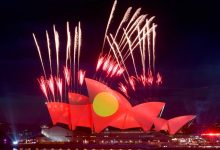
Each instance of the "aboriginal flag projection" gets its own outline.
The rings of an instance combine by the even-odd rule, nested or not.
[[[132,99],[137,101],[146,99],[149,97],[135,97],[138,93],[147,91],[155,87],[162,86],[163,80],[161,73],[156,68],[155,62],[156,58],[156,30],[157,26],[154,22],[155,16],[150,16],[142,12],[141,8],[136,9],[129,7],[125,12],[116,30],[111,29],[111,33],[109,33],[117,4],[117,0],[115,0],[112,7],[104,35],[103,41],[99,43],[101,47],[96,66],[92,75],[87,73],[87,70],[83,69],[80,64],[80,59],[82,47],[82,39],[81,21],[73,29],[67,21],[66,28],[67,41],[64,42],[54,24],[52,34],[46,30],[47,56],[42,55],[40,47],[37,38],[37,34],[33,34],[34,41],[38,52],[42,69],[42,74],[37,80],[45,97],[47,108],[53,124],[61,123],[65,124],[72,130],[76,130],[76,127],[84,127],[89,128],[96,133],[101,132],[108,127],[113,127],[124,130],[132,128],[140,128],[144,131],[154,130],[157,131],[163,130],[171,134],[177,133],[183,126],[192,121],[195,117],[194,115],[182,116],[176,117],[168,120],[161,118],[165,103],[164,101],[146,102],[133,106],[129,103]],[[60,53],[62,48],[60,42],[67,43],[64,51],[66,56],[65,60],[60,59]],[[46,66],[45,62],[50,63]],[[45,58],[49,58],[46,62]],[[84,95],[81,93],[89,93]]]
[[[162,111],[166,103],[158,102],[149,102],[137,105],[132,107],[125,97],[102,83],[91,79],[86,78],[85,80],[88,89],[89,97],[84,96],[76,93],[69,93],[69,103],[55,102],[48,102],[47,105],[52,120],[54,125],[58,123],[62,123],[68,125],[73,130],[78,126],[90,128],[96,132],[100,132],[109,126],[121,129],[137,128],[141,128],[145,131],[150,131],[154,125],[153,131],[154,130],[158,131],[163,130],[169,132],[170,134],[174,134],[178,132],[184,125],[193,120],[196,117],[192,115],[186,116],[182,116],[167,120],[160,118],[161,111]]]

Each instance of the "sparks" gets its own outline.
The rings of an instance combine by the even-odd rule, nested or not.
[[[117,72],[116,75],[120,76],[121,75],[122,75],[125,70],[124,68],[120,67]]]
[[[48,53],[50,66],[51,76],[53,74],[52,70],[52,66],[51,55],[50,40],[48,32],[46,31],[47,45],[48,49]]]
[[[46,82],[43,76],[42,76],[38,79],[37,79],[41,89],[47,100],[48,102],[48,97],[47,86]]]
[[[97,62],[95,70],[96,73],[100,73],[100,78],[123,77],[125,85],[121,83],[119,85],[121,91],[128,97],[127,88],[136,92],[138,84],[143,84],[145,86],[162,85],[162,77],[159,73],[155,74],[156,46],[156,29],[157,25],[153,22],[154,16],[147,19],[147,14],[141,14],[141,8],[137,8],[132,15],[132,7],[129,7],[124,14],[116,31],[113,31],[114,34],[109,33],[110,25],[113,19],[115,8],[116,10],[117,0],[115,0],[113,4],[111,12],[108,21],[104,36],[104,39],[100,55]],[[50,45],[50,38],[48,33],[46,30],[47,45],[50,71],[51,75],[48,81],[46,76],[46,72],[38,43],[34,34],[33,35],[40,59],[44,74],[44,78],[47,82],[44,86],[50,88],[49,94],[53,95],[54,99],[60,97],[62,102],[62,92],[65,93],[71,91],[71,87],[78,92],[78,88],[83,85],[86,71],[80,70],[80,59],[82,43],[82,36],[81,25],[80,21],[75,28],[75,34],[72,40],[69,23],[67,21],[66,26],[67,40],[65,50],[66,48],[66,63],[63,72],[64,76],[63,77],[65,89],[63,92],[62,79],[60,75],[60,58],[59,54],[61,50],[58,31],[56,30],[55,25],[53,25],[54,41],[55,41],[53,46]],[[54,47],[56,51],[56,69],[56,78],[52,76],[55,71],[52,71],[53,68],[51,60],[51,48]],[[105,56],[103,53],[103,47],[109,50]],[[140,64],[135,56],[140,55]],[[126,60],[131,58],[131,66]],[[71,45],[73,42],[73,52],[71,52]],[[51,95],[47,95],[50,100]],[[135,53],[138,49],[139,53]],[[139,66],[142,67],[140,71]],[[148,68],[147,65],[147,60],[148,62]],[[43,81],[41,81],[42,85]]]
[[[54,102],[55,100],[55,93],[54,80],[52,74],[47,82],[48,84],[48,85],[53,97]]]
[[[113,67],[112,73],[111,73],[110,77],[113,77],[116,73],[119,67],[118,63],[117,65],[116,63]]]
[[[162,83],[162,77],[158,71],[157,76],[156,84],[158,85],[161,85]]]
[[[62,83],[62,79],[58,77],[56,79],[55,77],[57,87],[60,95],[60,100],[62,103],[62,87],[63,89],[62,85],[63,87]]]
[[[136,90],[135,85],[135,79],[134,81],[135,77],[134,76],[130,76],[129,79],[130,86],[132,87],[133,91],[135,91]]]
[[[76,26],[75,28],[74,43],[74,47],[73,62],[73,84],[75,84],[75,80],[76,76],[75,78],[76,68],[76,54],[78,43],[78,29]]]
[[[129,96],[128,95],[126,86],[120,82],[118,85],[120,86],[118,87],[120,91],[124,93],[128,98]]]
[[[79,69],[78,76],[78,80],[80,85],[82,86],[84,81],[86,71],[80,70]]]
[[[96,73],[98,71],[103,63],[104,57],[101,56],[98,60],[96,68]]]
[[[64,71],[63,71],[65,79],[66,82],[69,87],[70,84],[70,80],[71,76],[70,69],[69,69],[66,67],[64,67]]]
[[[103,49],[105,44],[106,38],[110,24],[111,24],[111,21],[113,17],[115,9],[117,4],[117,0],[115,0],[113,5],[112,8],[108,21],[104,36],[104,41],[103,42],[102,49],[101,53],[103,53]]]
[[[142,75],[138,78],[139,80],[143,85],[144,86],[146,86],[146,76],[144,75]]]
[[[114,66],[114,62],[111,61],[109,65],[109,67],[107,71],[107,75],[109,76],[110,75],[112,71]]]
[[[53,27],[54,33],[55,43],[56,53],[57,67],[57,76],[59,76],[59,35],[55,28],[55,24]]]
[[[45,70],[43,61],[41,53],[40,48],[38,44],[37,40],[34,33],[33,32],[33,37],[38,51],[39,56],[41,63],[44,74],[44,75],[46,79],[46,71]]]
[[[67,30],[67,38],[66,51],[66,68],[68,64],[68,59],[70,59],[70,65],[71,63],[71,56],[70,58],[71,54],[71,49],[70,51],[71,45],[71,38],[70,34],[71,36],[69,26],[69,22],[67,22],[67,28],[66,26]]]
[[[104,71],[106,71],[109,65],[110,61],[110,56],[108,57],[104,60],[104,63],[102,69]]]
[[[153,85],[153,78],[152,71],[149,71],[148,75],[147,80],[148,85]]]

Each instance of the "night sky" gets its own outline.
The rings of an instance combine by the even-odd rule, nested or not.
[[[81,65],[90,70],[95,70],[95,64],[102,45],[105,29],[113,2],[113,0],[63,0],[61,1],[45,0],[23,1],[9,0],[0,2],[0,65],[1,69],[0,78],[0,121],[16,124],[22,123],[29,124],[35,124],[50,123],[50,118],[44,103],[44,98],[37,83],[36,78],[42,74],[41,66],[36,48],[32,36],[32,32],[36,33],[43,50],[46,45],[45,30],[52,34],[52,25],[55,23],[61,37],[61,43],[66,44],[66,21],[70,22],[71,30],[81,20],[83,36],[82,56]],[[118,0],[118,4],[116,10],[116,17],[113,21],[112,32],[119,23],[120,18],[129,6],[131,6],[136,9],[142,6],[142,13],[146,13],[150,16],[156,16],[155,23],[158,23],[157,34],[157,57],[156,68],[160,71],[164,78],[164,83],[162,87],[162,91],[158,97],[163,101],[167,103],[162,117],[169,118],[180,115],[197,114],[197,123],[209,123],[220,122],[220,43],[220,16],[219,18],[220,11],[217,2],[211,0],[207,1],[199,0],[125,0]]]

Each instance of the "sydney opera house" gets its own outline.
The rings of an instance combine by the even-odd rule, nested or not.
[[[53,125],[64,124],[72,131],[76,130],[78,126],[90,129],[94,133],[99,133],[110,127],[118,129],[121,131],[137,128],[144,132],[153,131],[162,131],[172,135],[177,133],[186,125],[192,121],[195,117],[194,115],[179,116],[168,120],[161,118],[165,103],[163,102],[148,101],[134,106],[131,105],[129,95],[126,91],[126,87],[129,87],[136,96],[135,84],[141,84],[140,89],[149,90],[155,83],[158,87],[162,82],[162,78],[155,68],[155,53],[156,29],[157,25],[153,22],[154,16],[148,18],[148,14],[141,14],[141,7],[132,12],[132,7],[128,7],[116,32],[112,35],[108,31],[117,1],[115,0],[112,9],[106,29],[102,50],[99,57],[93,78],[98,78],[104,81],[112,81],[116,79],[121,79],[116,81],[119,91],[113,90],[114,86],[105,84],[93,79],[85,78],[85,70],[81,69],[79,64],[81,48],[81,42],[82,38],[80,21],[75,27],[74,38],[70,34],[69,22],[67,22],[67,31],[66,60],[63,75],[60,75],[59,52],[59,35],[54,24],[53,28],[54,34],[54,46],[56,54],[56,76],[53,66],[51,55],[50,40],[49,35],[46,31],[48,52],[50,67],[50,74],[46,73],[38,42],[34,33],[33,35],[41,63],[44,75],[38,79],[41,88],[47,100],[46,105],[48,109]],[[88,94],[84,95],[80,94],[78,88],[84,86],[84,80]],[[64,81],[65,92],[62,90],[63,82]],[[139,56],[135,63],[134,56]],[[65,80],[61,80],[64,76]],[[131,59],[133,65],[131,65]]]
[[[193,115],[180,116],[167,120],[160,117],[165,106],[165,102],[146,102],[135,106],[131,106],[129,102],[123,95],[104,84],[92,79],[85,78],[85,80],[88,92],[88,97],[77,93],[68,92],[69,103],[59,102],[47,102],[46,104],[54,126],[58,123],[64,124],[68,126],[70,130],[74,130],[78,127],[83,127],[90,128],[93,132],[97,133],[101,132],[108,127],[113,127],[122,130],[137,128],[141,129],[146,132],[151,130],[158,131],[164,131],[170,134],[175,134],[185,125],[192,121],[196,117]]]

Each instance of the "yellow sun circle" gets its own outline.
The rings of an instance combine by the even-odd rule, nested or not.
[[[107,117],[113,115],[118,109],[119,105],[118,100],[111,94],[106,92],[102,92],[98,94],[94,97],[93,104],[92,104],[94,112],[98,115],[102,117]]]

